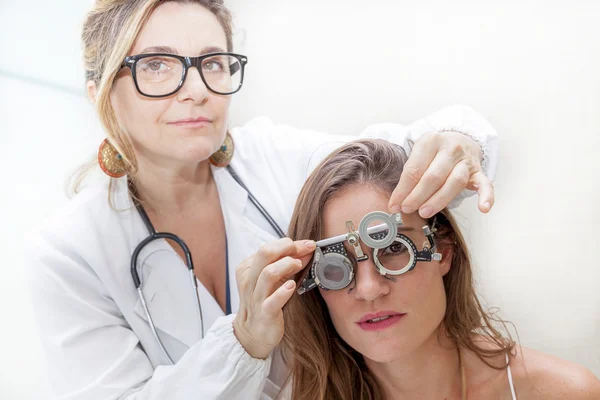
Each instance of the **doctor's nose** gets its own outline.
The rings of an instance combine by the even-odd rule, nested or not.
[[[191,100],[195,103],[201,103],[205,102],[209,94],[209,90],[201,77],[199,70],[195,67],[190,67],[187,72],[184,83],[178,93],[178,99],[181,101]]]

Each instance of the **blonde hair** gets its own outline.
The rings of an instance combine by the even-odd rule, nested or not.
[[[326,304],[318,291],[314,290],[300,296],[295,294],[284,308],[285,332],[283,342],[283,354],[291,372],[293,400],[329,399],[381,400],[385,397],[374,376],[368,369],[362,356],[342,339],[334,328]],[[407,157],[401,147],[382,140],[360,140],[348,144],[333,152],[318,166],[308,179],[299,195],[289,228],[289,238],[321,240],[323,231],[322,213],[328,200],[345,188],[356,184],[365,185],[389,197],[397,184]],[[459,346],[470,350],[491,368],[500,369],[487,361],[494,357],[511,353],[515,345],[508,332],[506,339],[492,323],[506,324],[488,311],[484,310],[476,294],[473,281],[473,273],[467,246],[455,220],[446,209],[436,216],[436,241],[441,251],[452,247],[452,259],[450,271],[443,278],[447,304],[443,322],[444,332],[440,329],[438,333],[447,335]],[[474,332],[485,339],[484,343],[474,340]],[[298,283],[304,274],[300,273],[296,278]]]
[[[125,133],[118,122],[110,100],[110,94],[115,78],[121,69],[124,58],[128,55],[144,25],[152,13],[159,5],[168,1],[187,4],[197,4],[206,8],[214,14],[224,30],[227,42],[227,50],[231,52],[233,48],[232,37],[232,22],[231,13],[224,4],[223,0],[97,0],[93,9],[88,13],[83,26],[82,39],[86,81],[93,81],[96,86],[96,107],[100,120],[110,142],[121,155],[129,176],[134,175],[137,171],[137,164],[132,146]],[[92,162],[82,167],[75,174],[71,186],[76,193],[89,171],[98,164],[96,159]]]

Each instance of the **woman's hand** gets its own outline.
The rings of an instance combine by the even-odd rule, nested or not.
[[[400,180],[390,199],[389,206],[391,213],[399,212],[410,213],[418,210],[421,217],[428,218],[445,208],[452,200],[466,188],[477,191],[479,198],[478,207],[481,212],[486,213],[490,210],[494,203],[494,190],[492,184],[483,173],[481,167],[482,152],[480,146],[466,135],[456,132],[435,132],[423,136],[415,143],[410,156],[404,167]]]
[[[315,249],[315,241],[293,241],[287,238],[264,244],[257,253],[248,258],[237,267],[236,272],[237,283],[240,296],[240,307],[233,323],[234,333],[246,351],[254,358],[265,359],[281,340],[284,333],[284,322],[282,308],[292,296],[296,287],[295,281],[290,279],[295,274],[304,268],[312,256]]]

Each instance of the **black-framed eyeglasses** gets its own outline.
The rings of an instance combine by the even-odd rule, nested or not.
[[[156,98],[166,97],[176,93],[183,85],[190,67],[196,67],[207,89],[216,94],[223,95],[230,95],[240,90],[243,84],[244,68],[247,63],[247,57],[239,54],[225,52],[207,53],[197,57],[188,57],[165,53],[140,54],[126,57],[123,63],[123,67],[130,68],[135,85],[139,93],[147,97]]]

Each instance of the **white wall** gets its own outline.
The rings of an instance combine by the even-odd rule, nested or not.
[[[579,1],[404,1],[230,0],[237,27],[237,50],[249,56],[247,84],[234,101],[233,125],[258,115],[267,115],[276,121],[339,133],[356,132],[369,123],[392,121],[407,123],[445,105],[460,103],[471,105],[490,120],[501,134],[502,152],[496,184],[497,205],[489,216],[478,215],[472,200],[459,209],[477,263],[480,286],[488,304],[501,307],[502,315],[515,322],[523,344],[584,364],[600,376],[600,260],[597,252],[600,194],[600,129],[600,39],[600,3]],[[3,362],[0,371],[0,399],[36,399],[46,397],[45,367],[22,277],[22,236],[41,218],[66,201],[63,184],[73,168],[93,154],[103,135],[84,95],[78,35],[82,17],[92,1],[0,1],[0,143],[3,153],[0,162],[7,195],[0,197],[4,228],[0,232],[0,251],[6,256],[0,279],[0,313],[5,320],[0,338]]]

